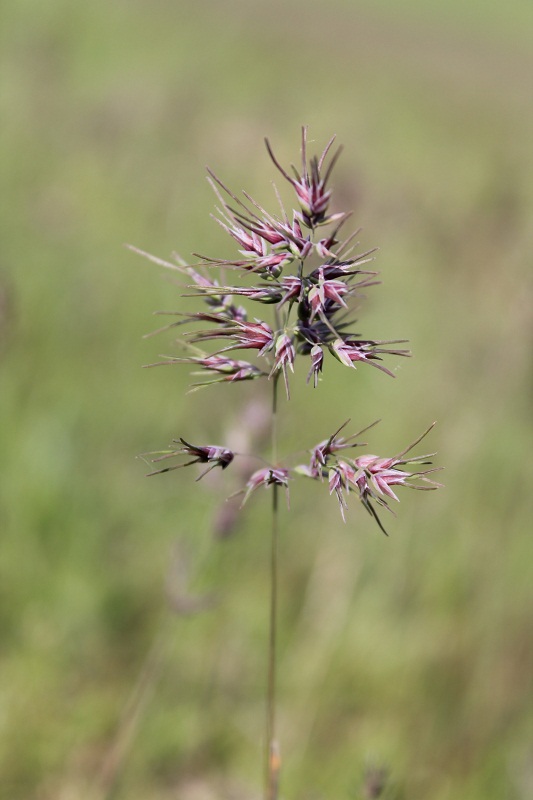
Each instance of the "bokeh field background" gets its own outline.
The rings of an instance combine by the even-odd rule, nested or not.
[[[196,441],[220,441],[260,386],[224,386],[187,397],[188,369],[140,370],[172,347],[170,336],[142,340],[156,325],[152,310],[179,308],[179,290],[160,270],[122,247],[127,241],[166,259],[172,251],[230,255],[229,244],[209,216],[215,202],[204,178],[206,162],[234,189],[245,188],[273,211],[272,169],[261,139],[268,134],[282,163],[297,160],[302,123],[319,151],[333,132],[346,147],[333,181],[337,208],[354,208],[363,248],[376,246],[383,285],[371,290],[359,318],[365,336],[409,339],[415,358],[400,363],[396,382],[370,369],[347,370],[329,359],[321,386],[313,392],[299,371],[291,404],[282,403],[281,450],[286,453],[317,442],[350,416],[355,429],[381,417],[369,450],[395,453],[437,419],[427,447],[438,450],[446,488],[431,494],[405,492],[387,540],[356,503],[343,526],[335,501],[306,481],[292,485],[292,512],[282,514],[279,724],[284,762],[282,797],[292,800],[364,798],[365,772],[382,766],[391,773],[387,797],[397,800],[525,800],[533,796],[532,393],[533,102],[532,7],[530,1],[492,2],[208,0],[195,2],[6,0],[2,4],[1,134],[2,246],[0,269],[1,558],[0,567],[0,796],[9,800],[215,800],[252,800],[260,796],[267,627],[269,496],[258,492],[230,537],[214,537],[213,526],[222,500],[236,488],[230,477],[204,486],[184,471],[148,480],[137,453],[163,447],[178,434]],[[170,609],[169,593],[180,607],[206,597],[214,603],[186,617]]]

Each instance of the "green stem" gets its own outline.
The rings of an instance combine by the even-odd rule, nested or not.
[[[265,800],[277,800],[278,794],[280,761],[276,736],[275,718],[276,694],[276,660],[277,626],[278,563],[279,518],[278,513],[278,484],[273,484],[272,489],[273,502],[272,507],[271,558],[270,565],[270,620],[268,662],[268,673],[266,725],[265,760],[266,764],[265,775]],[[277,463],[277,387],[279,372],[273,378],[272,427],[272,462],[275,467]]]

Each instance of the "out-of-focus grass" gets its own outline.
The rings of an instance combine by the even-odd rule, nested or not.
[[[147,481],[135,455],[181,434],[216,440],[251,388],[226,387],[185,398],[186,373],[138,369],[168,347],[168,338],[142,340],[152,309],[177,307],[178,289],[121,246],[126,240],[165,257],[174,249],[219,254],[229,247],[207,215],[214,204],[202,175],[206,160],[235,188],[241,185],[269,204],[272,172],[260,140],[268,134],[283,161],[296,159],[300,125],[307,122],[319,148],[333,131],[347,147],[335,179],[338,207],[355,207],[363,247],[379,245],[383,287],[373,289],[361,314],[361,329],[371,337],[409,337],[416,358],[401,365],[396,382],[363,368],[354,375],[331,362],[317,392],[298,385],[281,421],[285,451],[313,443],[350,415],[357,427],[383,417],[371,440],[377,453],[397,451],[434,419],[440,421],[430,440],[446,469],[446,489],[434,495],[404,497],[388,541],[356,507],[343,527],[334,503],[305,484],[293,486],[291,515],[283,518],[280,679],[280,734],[284,751],[284,797],[354,797],[366,760],[389,765],[397,798],[525,799],[531,793],[531,556],[531,245],[533,109],[527,102],[533,64],[523,38],[530,12],[529,3],[495,4],[428,4],[359,3],[127,2],[81,4],[20,0],[4,3],[2,91],[3,242],[0,281],[2,480],[0,595],[0,770],[5,798],[73,798],[104,795],[98,776],[114,748],[124,710],[161,625],[165,635],[136,731],[116,772],[116,798],[220,797],[240,785],[243,797],[257,796],[260,770],[266,636],[268,502],[258,495],[236,537],[213,544],[212,518],[226,490],[193,486],[186,474]],[[217,593],[217,606],[192,618],[167,618],[164,582],[175,541],[189,554],[194,591]]]

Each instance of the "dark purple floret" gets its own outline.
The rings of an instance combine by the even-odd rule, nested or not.
[[[266,147],[273,162],[282,175],[293,187],[297,195],[301,210],[298,216],[306,227],[313,229],[317,226],[340,220],[346,216],[343,214],[326,215],[327,210],[331,196],[331,190],[327,188],[327,183],[336,162],[342,150],[340,146],[334,154],[327,168],[323,174],[324,161],[335,139],[334,135],[326,146],[320,158],[313,156],[308,164],[307,157],[307,127],[302,127],[302,166],[301,173],[291,164],[294,177],[289,175],[276,159],[268,139],[265,139]]]
[[[173,443],[177,444],[181,442],[183,446],[179,448],[174,448],[164,452],[156,458],[152,459],[152,463],[156,463],[171,458],[181,455],[193,456],[193,459],[185,463],[163,468],[149,473],[150,476],[167,472],[198,463],[206,463],[210,466],[196,479],[199,480],[215,467],[220,466],[224,471],[234,459],[234,453],[230,450],[222,447],[210,445],[195,445],[188,442],[182,438],[178,440],[173,440]]]

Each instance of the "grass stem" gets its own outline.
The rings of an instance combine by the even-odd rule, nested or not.
[[[276,738],[275,713],[276,709],[276,666],[278,579],[279,497],[279,486],[275,483],[272,487],[272,521],[271,544],[270,577],[270,610],[268,664],[267,704],[266,713],[265,760],[265,800],[277,800],[278,794],[280,763],[279,750]],[[277,387],[279,372],[273,378],[272,425],[272,462],[275,467],[277,460]]]

